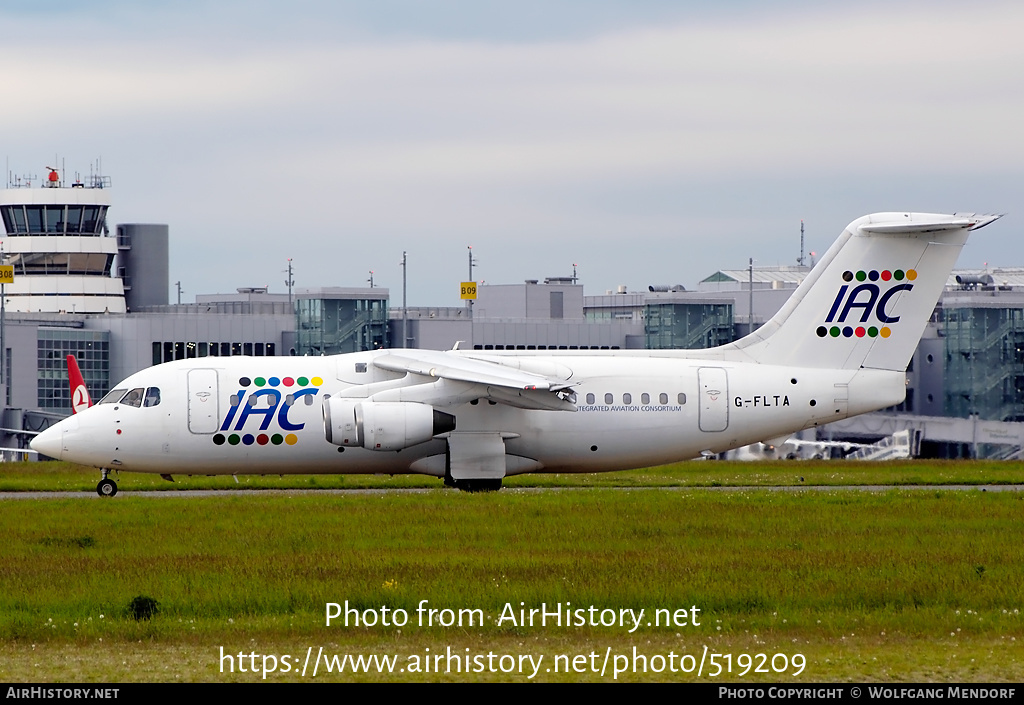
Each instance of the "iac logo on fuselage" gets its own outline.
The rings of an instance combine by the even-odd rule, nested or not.
[[[238,383],[241,388],[230,398],[230,405],[220,427],[221,432],[235,431],[242,432],[255,425],[255,419],[259,419],[258,433],[218,433],[213,436],[214,444],[245,445],[296,445],[299,437],[294,433],[261,433],[269,430],[273,422],[282,431],[297,431],[304,428],[305,422],[297,423],[289,419],[289,411],[297,403],[311,405],[323,382],[322,377],[272,377],[239,378]]]
[[[900,292],[909,292],[914,288],[912,283],[918,275],[915,269],[895,270],[845,271],[842,276],[844,283],[840,288],[827,315],[825,323],[833,325],[821,325],[816,330],[818,337],[877,337],[888,338],[892,332],[888,324],[896,324],[901,318],[894,314],[892,308]],[[848,325],[857,323],[866,325]],[[870,325],[876,322],[881,325]]]

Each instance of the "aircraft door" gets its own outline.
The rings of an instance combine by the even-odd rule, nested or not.
[[[217,370],[209,369],[193,369],[188,372],[188,424],[190,432],[197,434],[211,434],[217,431],[220,417],[219,410]]]
[[[699,416],[699,427],[702,432],[718,432],[726,430],[728,426],[728,388],[727,373],[725,369],[714,367],[700,367],[698,371],[698,382],[700,395]]]

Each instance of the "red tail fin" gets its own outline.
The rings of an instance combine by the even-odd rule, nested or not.
[[[67,355],[67,362],[69,374],[73,413],[77,413],[91,406],[92,402],[87,389],[76,359],[73,355]]]

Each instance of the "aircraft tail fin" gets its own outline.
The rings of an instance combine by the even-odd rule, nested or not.
[[[73,414],[88,408],[92,405],[92,402],[76,359],[74,355],[67,355],[67,361],[72,402],[72,410]]]
[[[999,216],[925,214],[917,213],[881,213],[863,217],[850,224],[775,316],[762,327],[746,337],[720,349],[727,355],[733,351],[763,363],[842,369],[870,368],[897,371],[905,371],[969,233],[996,220]]]

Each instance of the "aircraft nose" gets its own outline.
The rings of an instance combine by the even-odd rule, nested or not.
[[[47,429],[31,440],[30,447],[41,454],[56,459],[61,459],[64,449],[64,433],[75,429],[71,427],[77,428],[77,419],[71,417]]]

